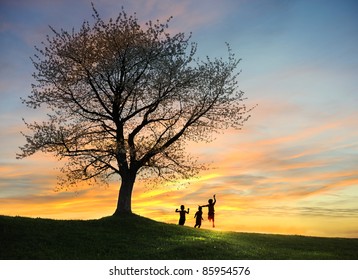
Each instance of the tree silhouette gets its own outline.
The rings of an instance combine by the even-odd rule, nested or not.
[[[189,42],[191,38],[183,33],[172,35],[167,31],[169,20],[164,23],[148,21],[144,27],[140,25],[135,14],[129,17],[123,9],[117,18],[104,22],[93,5],[93,25],[86,20],[78,31],[57,31],[50,26],[52,33],[40,47],[36,47],[36,53],[32,60],[35,70],[33,76],[36,82],[32,87],[32,94],[22,101],[28,106],[35,109],[44,105],[49,111],[46,122],[25,123],[30,133],[24,134],[26,142],[17,158],[23,158],[40,151],[53,154],[61,159],[67,159],[62,169],[63,176],[59,182],[61,186],[70,186],[82,181],[108,182],[112,175],[119,175],[120,184],[117,208],[115,214],[131,211],[131,199],[133,187],[137,177],[147,178],[154,177],[170,180],[194,176],[202,167],[184,151],[187,141],[210,141],[212,134],[227,128],[240,128],[249,117],[248,110],[243,103],[243,92],[238,90],[236,67],[241,59],[236,59],[228,45],[228,60],[207,58],[203,60],[194,57],[196,53],[196,44]]]

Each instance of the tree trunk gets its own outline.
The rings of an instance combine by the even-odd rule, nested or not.
[[[119,188],[119,193],[116,210],[113,215],[116,216],[122,214],[128,214],[132,213],[131,208],[131,202],[132,192],[136,176],[136,174],[127,174],[123,176],[122,175],[120,190]]]

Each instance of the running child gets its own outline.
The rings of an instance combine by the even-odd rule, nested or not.
[[[195,213],[194,218],[196,218],[196,223],[194,227],[196,228],[196,227],[200,228],[201,226],[202,220],[205,220],[202,217],[203,211],[202,213],[202,208],[200,205],[198,208],[198,211]]]
[[[208,220],[211,221],[212,221],[212,226],[215,227],[214,220],[215,213],[214,206],[216,203],[216,196],[215,194],[213,195],[214,201],[213,199],[209,199],[207,205],[203,205],[202,207],[208,207]]]

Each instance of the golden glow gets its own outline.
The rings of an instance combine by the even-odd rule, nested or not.
[[[201,178],[192,181],[190,186],[178,190],[168,184],[153,190],[148,190],[139,183],[136,187],[133,196],[133,211],[139,214],[155,220],[170,223],[177,223],[179,217],[175,211],[182,203],[192,211],[187,216],[186,226],[193,226],[195,222],[194,215],[198,205],[207,203],[207,199],[211,198],[212,194],[217,193],[216,218],[216,230],[223,230],[291,234],[356,237],[355,226],[357,217],[347,217],[339,218],[339,230],[330,220],[338,220],[338,216],[332,218],[325,216],[305,215],[292,209],[288,209],[287,205],[294,205],[297,200],[319,194],[320,192],[313,194],[299,189],[286,193],[278,194],[279,190],[275,189],[272,194],[267,194],[258,192],[253,195],[244,194],[253,186],[238,188],[239,192],[235,194],[235,188],[229,184],[226,186],[217,182],[225,183],[225,173],[204,174]],[[44,217],[60,219],[91,219],[111,215],[115,209],[118,184],[113,184],[108,188],[95,188],[89,189],[82,188],[78,194],[65,192],[52,192],[50,188],[44,189],[42,193],[35,196],[27,196],[23,198],[1,198],[2,214],[7,215],[15,215],[35,217]],[[357,183],[357,179],[348,178],[346,182],[340,182],[330,188]],[[205,212],[202,228],[212,228],[207,220]],[[328,174],[328,178],[336,178],[339,174]],[[353,174],[346,173],[342,175],[349,176]],[[347,229],[346,234],[342,229]],[[278,183],[274,179],[272,183]],[[211,185],[208,189],[207,185]]]

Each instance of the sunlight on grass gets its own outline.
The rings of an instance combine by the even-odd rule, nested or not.
[[[207,238],[203,237],[193,237],[193,240],[207,240]]]

